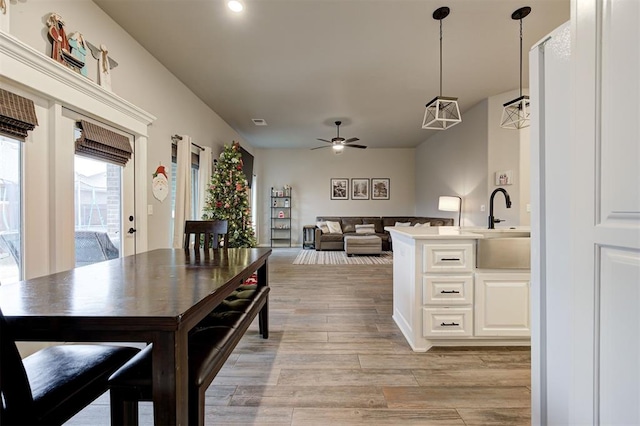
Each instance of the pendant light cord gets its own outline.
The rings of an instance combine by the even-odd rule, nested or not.
[[[442,97],[442,42],[443,38],[442,23],[442,19],[440,19],[440,67],[440,97]]]
[[[522,71],[523,63],[522,56],[523,36],[523,32],[522,27],[523,29],[522,21],[522,17],[520,20],[520,87],[519,96],[522,97]]]

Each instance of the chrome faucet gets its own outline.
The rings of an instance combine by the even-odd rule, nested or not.
[[[494,198],[497,192],[502,192],[505,198],[506,204],[506,208],[511,208],[511,202],[510,197],[507,191],[503,188],[496,188],[492,193],[490,197],[490,208],[488,220],[488,229],[495,229],[494,224],[502,222],[503,220],[494,218],[493,212]]]

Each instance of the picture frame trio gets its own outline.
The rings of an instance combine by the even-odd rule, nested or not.
[[[331,178],[330,190],[331,196],[331,200],[390,200],[390,178]]]

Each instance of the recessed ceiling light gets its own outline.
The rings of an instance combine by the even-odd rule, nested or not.
[[[253,120],[252,118],[253,123],[257,126],[266,126],[267,124],[265,120],[263,119],[254,118]]]
[[[230,9],[235,12],[240,12],[242,11],[244,7],[241,1],[237,0],[229,0],[227,4]]]

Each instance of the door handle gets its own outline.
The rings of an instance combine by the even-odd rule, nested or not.
[[[137,230],[133,228],[129,228],[128,233],[131,234],[135,233],[136,231]]]

